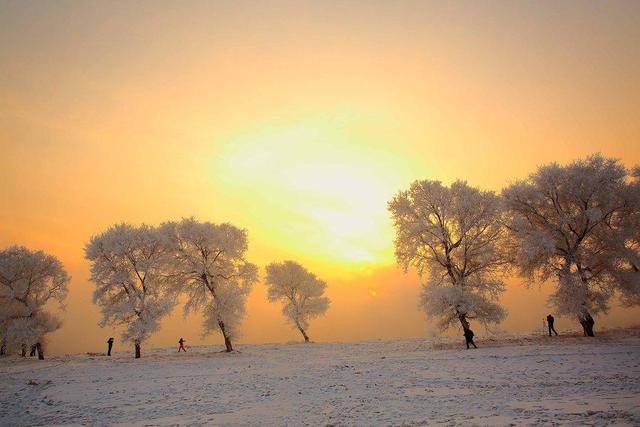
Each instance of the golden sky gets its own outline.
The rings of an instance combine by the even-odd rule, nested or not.
[[[82,249],[90,236],[119,221],[154,224],[188,215],[215,222],[229,221],[250,231],[250,260],[262,266],[272,261],[298,260],[327,282],[332,305],[326,317],[311,323],[310,337],[319,341],[424,336],[432,330],[417,308],[418,278],[394,268],[392,228],[385,202],[415,179],[463,180],[494,191],[550,161],[565,162],[595,152],[622,159],[627,166],[640,162],[640,3],[634,1],[490,2],[357,1],[287,2],[34,2],[0,1],[0,247],[17,243],[58,255],[73,276],[62,329],[50,337],[51,352],[101,350],[112,330],[98,328],[99,311],[91,302],[92,287]],[[300,339],[280,315],[280,305],[267,303],[265,286],[260,282],[250,297],[241,342],[268,342]],[[513,279],[503,300],[511,314],[501,327],[514,331],[531,331],[547,313],[543,289],[525,290]],[[182,335],[190,344],[222,342],[219,336],[200,339],[200,320],[175,311],[148,345],[170,345]],[[640,311],[617,309],[599,320],[601,326],[632,324]]]

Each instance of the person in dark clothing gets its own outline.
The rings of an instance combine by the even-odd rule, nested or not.
[[[592,316],[588,313],[586,313],[586,314],[581,322],[584,332],[584,336],[593,336],[593,327],[595,323],[595,322]]]
[[[185,340],[182,339],[184,338],[180,338],[179,342],[178,340],[179,345],[178,352],[180,352],[180,350],[184,350],[182,351],[186,352],[184,345]]]
[[[545,318],[547,319],[549,336],[552,336],[552,331],[554,332],[557,337],[558,335],[558,334],[554,327],[554,317],[550,314]]]
[[[31,347],[30,353],[30,357],[34,357],[36,355],[36,351],[37,347],[36,344],[33,344]]]
[[[107,355],[110,356],[111,356],[112,347],[114,342],[114,338],[112,337],[110,337],[107,342],[108,346],[108,350]]]
[[[473,340],[474,334],[472,330],[470,329],[466,329],[465,327],[464,331],[464,335],[466,342],[466,347],[467,349],[471,348],[469,346],[470,344],[474,346],[473,347],[477,349],[477,347]]]

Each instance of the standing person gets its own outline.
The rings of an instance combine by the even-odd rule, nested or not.
[[[591,336],[593,336],[592,330],[595,322],[591,315],[588,313],[586,313],[586,316],[584,320],[583,331],[584,329],[584,336],[588,336],[589,335],[588,330],[592,331],[591,332]]]
[[[473,345],[473,347],[477,349],[477,347],[473,340],[474,334],[474,332],[470,329],[465,328],[464,331],[464,335],[466,342],[466,348],[469,349],[469,344]]]
[[[184,345],[185,340],[181,337],[179,341],[178,340],[179,345],[178,352],[180,352],[180,350],[184,350],[182,351],[186,352]]]
[[[107,356],[111,356],[112,347],[114,342],[114,338],[112,337],[110,337],[107,342],[108,346],[108,351]]]
[[[554,317],[550,314],[545,318],[547,319],[549,336],[552,336],[552,331],[554,332],[557,337],[558,335],[558,334],[554,327]]]
[[[30,355],[28,356],[33,357],[36,355],[36,351],[37,347],[36,344],[34,344],[31,346]]]

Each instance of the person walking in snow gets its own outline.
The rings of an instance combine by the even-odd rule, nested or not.
[[[185,340],[181,337],[179,341],[178,340],[179,345],[178,352],[180,352],[180,350],[184,350],[182,351],[186,352],[184,345]]]
[[[473,347],[477,349],[477,347],[473,340],[474,334],[474,332],[470,329],[465,328],[464,331],[464,335],[466,342],[466,348],[469,349],[470,344],[474,346]]]
[[[112,347],[114,342],[114,338],[112,337],[111,337],[107,340],[108,348],[107,356],[111,356]]]
[[[545,318],[547,319],[549,336],[552,336],[552,331],[554,332],[557,337],[558,335],[558,334],[554,327],[554,317],[550,314]]]

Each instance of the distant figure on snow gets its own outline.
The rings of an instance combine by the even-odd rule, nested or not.
[[[477,349],[477,347],[473,340],[474,334],[474,332],[470,329],[464,329],[464,335],[466,342],[466,347],[467,349],[471,348],[469,346],[470,344],[474,346],[473,347]]]
[[[36,355],[36,351],[37,347],[36,344],[33,344],[31,347],[30,353],[30,357],[34,357]]]
[[[558,335],[558,334],[554,327],[554,317],[550,314],[545,318],[547,319],[549,336],[552,336],[552,331],[554,332],[557,337]]]
[[[108,348],[107,356],[111,356],[112,347],[114,342],[114,338],[112,337],[111,337],[107,340]]]
[[[182,351],[186,352],[184,345],[185,340],[182,339],[184,338],[180,338],[178,342],[179,344],[178,352],[180,352],[180,350],[184,350]]]

